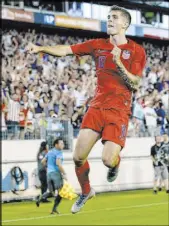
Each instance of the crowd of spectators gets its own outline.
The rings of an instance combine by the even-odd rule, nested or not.
[[[1,126],[3,135],[8,131],[8,138],[11,139],[11,137],[25,139],[27,134],[31,135],[36,131],[37,136],[43,137],[46,131],[54,131],[63,129],[63,123],[59,122],[70,120],[74,129],[74,135],[76,136],[84,114],[87,109],[89,103],[94,94],[97,80],[95,70],[95,65],[91,56],[86,56],[79,58],[75,56],[55,57],[42,53],[31,55],[24,50],[29,42],[41,45],[73,44],[85,41],[87,38],[61,36],[57,34],[53,35],[49,34],[38,33],[34,30],[23,31],[11,30],[2,30],[2,41],[1,46],[2,58],[1,83],[2,105],[1,103],[2,112],[1,116],[2,120]],[[167,129],[169,120],[169,46],[163,46],[162,48],[157,45],[153,45],[149,42],[143,42],[142,44],[146,50],[147,54],[147,63],[143,73],[143,79],[138,90],[133,95],[132,116],[129,125],[128,136],[153,136],[158,129],[162,132]],[[14,134],[11,128],[16,128]]]

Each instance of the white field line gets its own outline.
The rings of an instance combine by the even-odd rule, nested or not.
[[[130,209],[137,208],[141,208],[153,206],[164,205],[169,203],[167,202],[162,202],[158,203],[154,203],[139,205],[128,206],[120,207],[108,208],[100,209],[85,211],[83,211],[76,214],[84,214],[93,213],[101,211],[105,211],[118,210]],[[16,222],[21,221],[35,220],[42,219],[58,217],[66,216],[70,216],[73,214],[71,213],[66,213],[62,214],[58,214],[60,215],[54,214],[56,215],[50,215],[38,217],[23,218],[8,220],[3,220],[2,223]]]

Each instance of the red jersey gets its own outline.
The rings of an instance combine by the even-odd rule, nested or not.
[[[92,55],[95,61],[96,66],[97,84],[96,91],[93,99],[92,100],[90,105],[91,107],[108,109],[113,108],[125,111],[130,112],[131,100],[132,93],[126,86],[122,79],[118,74],[117,68],[113,60],[113,54],[110,54],[114,47],[114,45],[110,43],[110,39],[93,39],[80,44],[76,44],[71,46],[72,52],[77,56]],[[141,77],[146,61],[146,56],[144,48],[128,38],[128,43],[117,46],[122,50],[120,58],[123,64],[128,71],[134,75]]]

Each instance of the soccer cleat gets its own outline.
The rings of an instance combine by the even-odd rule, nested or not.
[[[167,190],[166,192],[168,195],[169,191],[169,190]]]
[[[157,194],[157,190],[153,190],[153,193],[156,194]]]
[[[158,191],[162,191],[162,188],[160,187],[159,186]]]
[[[50,213],[52,214],[56,214],[54,213],[60,214],[60,212],[56,209],[57,210],[54,210]]]
[[[87,201],[88,200],[95,196],[95,192],[93,188],[91,188],[90,192],[86,195],[83,194],[81,195],[80,196],[78,199],[73,205],[71,209],[71,212],[74,214],[80,211]]]
[[[108,182],[112,182],[115,181],[116,177],[117,179],[118,173],[118,166],[111,168],[109,168],[107,175],[107,180]]]

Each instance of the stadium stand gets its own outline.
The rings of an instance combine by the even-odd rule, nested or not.
[[[96,83],[95,66],[91,56],[85,56],[78,59],[74,56],[69,56],[62,58],[58,58],[41,53],[37,55],[29,55],[25,50],[26,45],[30,42],[40,45],[73,44],[87,40],[88,38],[73,36],[65,37],[67,36],[56,34],[48,34],[40,33],[33,29],[25,31],[19,31],[15,29],[7,29],[2,31],[2,84],[1,88],[2,98],[2,102],[1,106],[2,112],[2,139],[8,139],[14,125],[19,128],[19,139],[26,139],[26,132],[30,135],[38,127],[41,132],[39,136],[43,138],[43,131],[61,126],[59,123],[55,123],[55,120],[71,120],[74,130],[74,136],[77,136],[83,115],[87,109],[91,99],[94,94]],[[129,137],[134,136],[138,137],[145,136],[154,136],[158,129],[162,133],[169,128],[169,123],[169,46],[160,46],[147,41],[142,41],[142,44],[146,50],[147,56],[147,63],[143,75],[143,79],[138,90],[134,92],[133,96],[132,115],[129,125],[128,134]]]

